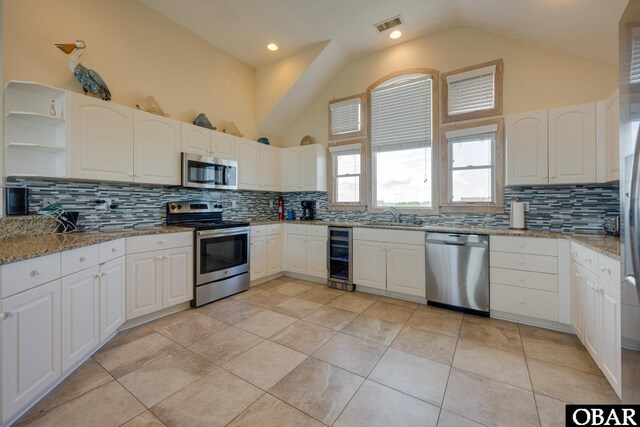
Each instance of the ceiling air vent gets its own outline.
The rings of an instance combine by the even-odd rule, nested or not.
[[[402,24],[403,22],[400,15],[399,15],[385,21],[375,24],[375,26],[379,32],[383,32],[391,28]]]

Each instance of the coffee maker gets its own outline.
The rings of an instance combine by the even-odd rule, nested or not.
[[[315,203],[317,202],[310,200],[303,200],[305,201],[301,201],[302,213],[300,220],[314,220],[315,218]]]

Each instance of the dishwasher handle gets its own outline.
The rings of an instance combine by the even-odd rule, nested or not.
[[[475,243],[463,242],[457,242],[438,240],[427,240],[427,244],[430,245],[441,245],[456,246],[477,247],[486,248],[488,244],[484,243],[479,243],[473,242]]]

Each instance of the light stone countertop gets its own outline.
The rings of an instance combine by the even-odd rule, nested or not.
[[[28,237],[18,236],[0,241],[0,265],[7,264],[69,250],[97,244],[126,237],[131,237],[135,236],[194,231],[190,227],[167,226],[156,227],[129,229],[111,232],[83,232],[62,234],[56,233],[43,234]]]
[[[365,221],[361,222],[337,221],[330,220],[326,221],[321,220],[307,221],[296,220],[292,221],[264,220],[249,221],[252,226],[289,223],[310,225],[343,226],[357,228],[370,228],[400,230],[431,232],[440,232],[493,235],[521,237],[546,238],[556,238],[571,240],[597,252],[620,261],[620,237],[606,235],[586,234],[539,230],[541,229],[521,230],[514,230],[502,227],[449,226],[419,225],[397,225],[386,222],[378,223]]]

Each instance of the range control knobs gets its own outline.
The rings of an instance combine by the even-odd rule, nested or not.
[[[176,209],[176,205],[175,204],[171,204],[170,206],[170,210],[174,210]]]

